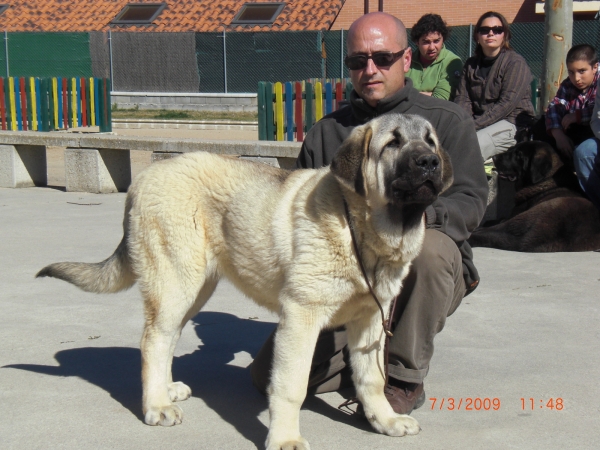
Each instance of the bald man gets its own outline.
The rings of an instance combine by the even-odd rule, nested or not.
[[[483,217],[487,201],[488,187],[473,120],[466,112],[452,102],[421,95],[404,74],[410,69],[411,53],[403,23],[393,16],[379,12],[364,15],[351,25],[348,35],[346,64],[349,69],[354,89],[348,106],[324,117],[307,134],[296,164],[298,168],[317,168],[329,165],[339,146],[354,128],[378,116],[389,112],[420,115],[429,120],[436,129],[442,145],[451,157],[454,173],[454,184],[427,208],[424,224],[427,228],[422,252],[414,261],[393,309],[393,334],[388,347],[388,384],[385,388],[386,397],[397,414],[408,414],[423,404],[425,397],[423,380],[427,374],[434,347],[434,338],[444,327],[446,320],[459,305],[463,297],[475,289],[479,281],[467,239]],[[311,367],[309,390],[315,393],[327,392],[351,385],[345,329],[321,332]],[[251,369],[254,384],[263,394],[268,387],[273,347],[272,335],[257,355]]]

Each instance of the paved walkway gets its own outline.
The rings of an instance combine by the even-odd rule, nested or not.
[[[245,298],[224,281],[205,309],[185,327],[174,361],[174,376],[192,386],[193,396],[181,405],[185,415],[183,424],[172,428],[150,427],[142,423],[139,342],[143,323],[140,296],[137,289],[113,295],[87,294],[60,280],[32,278],[47,263],[69,260],[96,262],[110,255],[120,240],[125,194],[68,193],[52,188],[0,189],[0,403],[0,447],[7,449],[51,448],[78,449],[106,448],[125,449],[244,449],[263,448],[268,422],[267,402],[251,385],[248,366],[277,319]],[[308,398],[301,413],[301,428],[314,449],[596,449],[600,438],[600,253],[524,254],[477,248],[474,257],[483,279],[479,288],[465,300],[436,340],[436,350],[426,382],[427,403],[413,414],[423,429],[417,437],[393,438],[375,434],[362,418],[341,413],[335,407],[345,399],[338,392]]]

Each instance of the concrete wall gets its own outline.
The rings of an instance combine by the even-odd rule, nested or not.
[[[241,141],[139,137],[98,134],[71,134],[56,132],[45,133],[35,132],[15,132],[5,131],[0,133],[0,187],[15,188],[34,186],[43,186],[47,184],[47,172],[46,155],[47,147],[64,147],[66,191],[102,193],[120,192],[126,191],[131,181],[131,166],[130,155],[131,151],[140,151],[151,152],[153,161],[173,157],[183,153],[198,151],[204,151],[225,155],[232,155],[284,168],[292,168],[302,144],[297,142]]]
[[[148,92],[120,92],[116,91],[111,93],[111,103],[121,109],[129,109],[133,108],[148,109],[184,110],[205,111],[257,112],[257,93],[246,93],[228,94],[220,93],[216,94],[210,93],[170,93]]]

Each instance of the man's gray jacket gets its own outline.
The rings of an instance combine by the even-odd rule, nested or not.
[[[475,227],[479,225],[485,211],[488,193],[488,186],[473,120],[462,108],[451,102],[422,95],[412,87],[412,81],[407,78],[405,87],[392,96],[380,101],[375,108],[371,107],[353,91],[351,95],[350,104],[326,116],[314,125],[307,135],[296,163],[297,168],[319,168],[330,164],[340,145],[355,127],[363,124],[375,117],[389,112],[420,115],[430,121],[436,130],[443,147],[451,157],[454,174],[454,184],[426,209],[427,227],[439,230],[454,240],[462,255],[464,277],[468,291],[472,291],[478,284],[479,277],[472,259],[472,249],[466,241]]]

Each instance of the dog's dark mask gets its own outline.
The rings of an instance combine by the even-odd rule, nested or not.
[[[331,164],[331,170],[341,181],[360,195],[365,195],[367,190],[365,176],[366,164],[370,158],[379,160],[385,167],[383,174],[384,178],[385,194],[391,206],[398,208],[413,204],[429,205],[453,183],[452,168],[449,156],[441,147],[431,125],[420,117],[408,115],[389,115],[380,118],[387,122],[387,127],[380,124],[381,134],[387,141],[381,141],[370,151],[373,130],[369,124],[356,128],[340,147]]]
[[[517,189],[539,183],[544,180],[549,178],[560,168],[562,164],[558,155],[551,145],[540,141],[531,141],[518,144],[504,152],[493,157],[494,164],[498,171],[499,177],[514,181]]]
[[[442,162],[435,152],[435,142],[418,141],[407,143],[403,142],[402,136],[398,136],[395,140],[388,144],[389,150],[393,151],[393,147],[405,147],[397,161],[396,165],[389,170],[385,176],[386,181],[385,185],[386,195],[396,206],[419,204],[427,206],[434,202],[444,187],[442,179]]]

